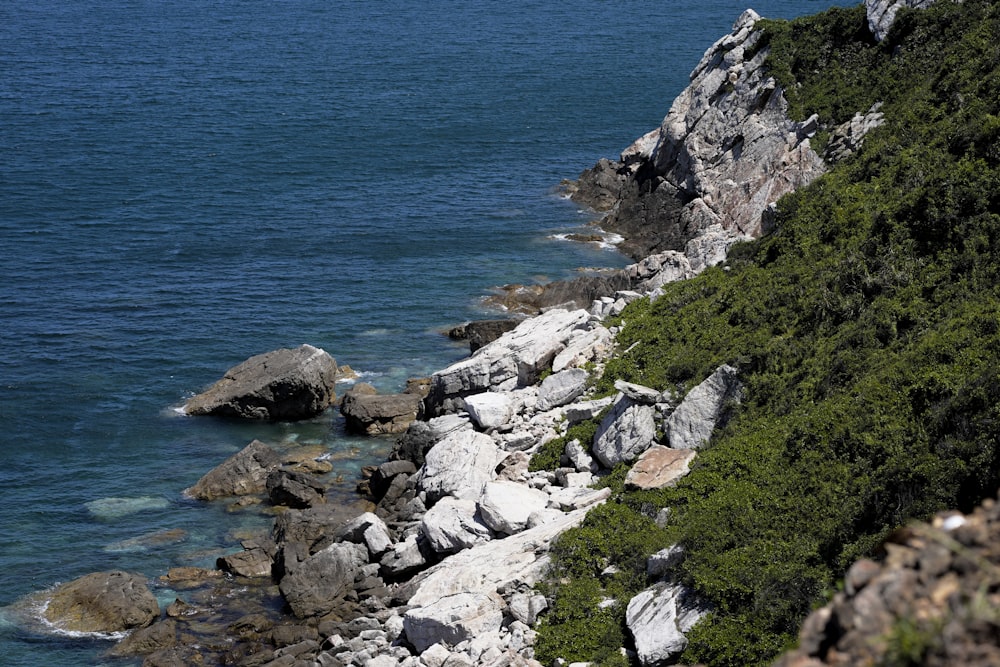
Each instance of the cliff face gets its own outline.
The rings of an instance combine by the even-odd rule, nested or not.
[[[638,140],[622,153],[620,162],[604,161],[582,175],[575,199],[609,212],[603,226],[626,237],[621,250],[637,258],[665,250],[684,251],[687,242],[716,225],[733,237],[758,237],[768,229],[768,208],[783,195],[816,179],[826,167],[807,139],[817,130],[815,117],[800,123],[788,119],[787,105],[780,87],[762,66],[768,51],[756,48],[763,33],[754,27],[760,17],[749,9],[735,22],[732,32],[711,46],[691,74],[691,84],[678,96],[660,127]]]

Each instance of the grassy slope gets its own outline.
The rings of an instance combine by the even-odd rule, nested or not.
[[[714,604],[716,612],[693,632],[685,659],[715,665],[765,664],[792,641],[804,615],[833,590],[850,561],[872,552],[893,527],[950,506],[966,510],[997,490],[1000,449],[1000,48],[1000,2],[966,0],[962,5],[943,0],[927,11],[900,13],[891,35],[879,46],[868,36],[863,8],[839,9],[792,22],[768,22],[769,66],[788,91],[791,115],[800,119],[816,112],[828,128],[882,100],[887,123],[869,136],[861,153],[812,185],[780,201],[777,231],[766,239],[734,249],[728,264],[671,287],[659,301],[634,303],[624,314],[620,349],[636,348],[608,365],[602,384],[608,391],[617,377],[659,388],[693,386],[723,362],[738,365],[749,398],[678,488],[645,494],[622,493],[559,543],[556,575],[562,582],[538,644],[539,658],[622,662],[615,650],[623,642],[622,618],[627,597],[644,587],[643,555],[678,540],[689,553],[680,576]],[[657,529],[648,517],[665,505],[674,509],[667,530]],[[599,614],[592,610],[605,595],[623,602]],[[599,574],[612,563],[618,574]]]

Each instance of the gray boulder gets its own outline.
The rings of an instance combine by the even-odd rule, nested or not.
[[[543,380],[539,387],[538,396],[538,408],[543,411],[566,405],[584,393],[589,375],[585,370],[574,368],[554,373]]]
[[[479,497],[483,487],[493,476],[496,465],[505,455],[488,435],[472,431],[455,431],[429,450],[417,485],[419,490],[426,492],[428,501],[432,503],[447,495],[463,498],[475,499]]]
[[[349,431],[369,435],[399,434],[405,432],[411,423],[418,419],[422,411],[423,398],[418,394],[410,393],[387,394],[383,395],[377,394],[372,386],[362,383],[354,387],[344,395],[339,409],[345,418],[346,427]]]
[[[715,428],[725,420],[733,404],[740,402],[742,395],[742,385],[738,380],[736,368],[728,365],[722,365],[712,375],[689,392],[682,402],[668,419],[665,427],[668,445],[674,449],[698,449],[708,442]]]
[[[596,432],[593,447],[594,454],[605,467],[612,468],[622,462],[631,462],[652,445],[656,436],[655,408],[651,405],[636,402],[624,394],[619,394],[612,410],[604,417]]]
[[[478,501],[480,514],[484,523],[492,529],[501,534],[512,535],[522,531],[527,527],[529,518],[534,513],[545,509],[549,501],[549,494],[519,483],[505,481],[487,482]]]
[[[499,631],[503,620],[503,601],[497,594],[459,593],[444,597],[428,605],[411,609],[403,617],[404,631],[408,640],[420,653],[435,644],[442,643],[453,646],[486,633]]]
[[[307,508],[325,502],[325,485],[313,476],[304,473],[281,469],[277,469],[268,474],[266,481],[266,487],[270,501],[275,505],[282,505],[294,508]]]
[[[348,521],[334,532],[334,539],[365,545],[368,550],[370,558],[374,560],[378,558],[392,547],[392,538],[389,529],[381,518],[369,511]]]
[[[285,573],[280,582],[279,589],[294,614],[300,619],[329,612],[349,590],[361,568],[369,561],[366,546],[347,542],[333,544],[318,552],[301,560],[286,558],[284,562]]]
[[[656,667],[671,663],[687,646],[688,641],[685,635],[708,611],[697,604],[687,590],[679,586],[666,586],[648,589],[632,598],[626,609],[626,623],[634,638],[639,661],[645,667]]]
[[[266,489],[267,475],[280,464],[280,455],[259,440],[254,440],[244,448],[231,456],[206,474],[194,485],[184,491],[187,496],[203,500],[210,500],[221,497],[263,493]]]
[[[513,414],[514,402],[508,392],[484,392],[464,397],[465,407],[473,421],[480,429],[487,430],[497,428],[509,422]]]
[[[55,627],[63,631],[97,633],[112,633],[148,626],[158,618],[160,612],[156,598],[149,590],[144,577],[117,570],[89,574],[59,586],[51,592],[43,613],[46,620]]]
[[[492,536],[491,529],[477,518],[477,504],[474,500],[445,497],[432,507],[422,518],[420,531],[432,549],[438,553],[453,553],[490,540]]]
[[[323,350],[309,345],[304,345],[294,349],[282,349],[255,356],[228,370],[223,377],[204,392],[190,399],[182,409],[189,415],[215,415],[274,421],[293,421],[314,417],[328,408],[334,399],[337,365],[333,358]]]
[[[418,467],[423,465],[425,455],[435,444],[455,431],[470,430],[474,427],[468,417],[455,414],[448,414],[425,421],[417,421],[412,423],[404,434],[395,444],[389,458],[393,460],[402,460],[409,461]]]

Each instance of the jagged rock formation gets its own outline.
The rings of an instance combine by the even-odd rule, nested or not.
[[[862,560],[855,563],[846,574],[844,591],[837,593],[831,603],[811,614],[802,626],[799,647],[778,660],[774,667],[820,667],[824,665],[926,665],[930,667],[959,665],[974,667],[1000,664],[1000,646],[996,640],[1000,630],[1000,539],[1000,504],[989,499],[969,516],[954,512],[940,513],[931,524],[917,524],[899,530],[883,547],[883,561]]]
[[[758,236],[767,230],[767,208],[784,194],[809,183],[825,171],[824,162],[809,145],[808,138],[817,129],[814,117],[800,124],[787,118],[787,104],[780,88],[762,67],[767,51],[755,48],[761,33],[753,28],[759,16],[749,9],[734,23],[733,32],[711,46],[691,75],[691,84],[677,97],[658,131],[645,135],[624,151],[619,162],[604,161],[582,175],[573,198],[601,207],[614,200],[602,225],[629,239],[620,248],[635,258],[666,250],[684,251],[689,242],[716,224],[731,237]]]

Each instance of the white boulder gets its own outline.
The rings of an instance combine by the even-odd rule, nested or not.
[[[487,482],[479,500],[479,509],[483,522],[498,533],[510,535],[520,532],[525,529],[531,514],[546,508],[550,496],[546,493],[522,484],[506,481]]]

